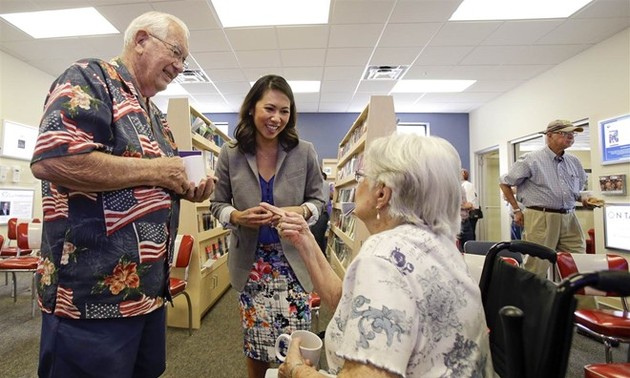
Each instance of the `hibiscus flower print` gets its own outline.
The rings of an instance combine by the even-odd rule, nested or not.
[[[75,245],[72,243],[68,242],[64,242],[61,259],[60,264],[63,265],[67,265],[72,258],[73,262],[77,261],[76,260],[76,256],[74,253],[75,253],[77,249]]]
[[[113,295],[117,295],[124,290],[128,288],[134,289],[139,287],[140,279],[136,270],[137,264],[133,262],[120,262],[114,269],[113,274],[105,278],[105,285],[109,286],[109,290]]]
[[[56,271],[55,265],[46,257],[43,261],[41,261],[38,267],[37,272],[41,276],[40,281],[40,286],[50,286],[54,279]]]
[[[88,88],[76,85],[71,88],[72,89],[68,102],[64,104],[64,107],[68,109],[69,113],[74,116],[78,113],[78,109],[89,110],[93,107],[97,107],[99,100],[94,99],[91,94],[87,92]]]
[[[272,271],[271,265],[267,262],[263,261],[262,257],[256,262],[255,261],[253,268],[250,272],[249,276],[252,281],[258,281],[262,279],[265,274],[270,274]]]
[[[113,270],[111,275],[103,276],[97,283],[93,290],[93,293],[99,293],[108,290],[113,295],[123,294],[125,298],[132,294],[141,294],[140,288],[142,272],[148,268],[145,266],[139,265],[131,260],[127,257],[123,256]]]
[[[142,156],[141,152],[136,149],[132,146],[127,146],[126,150],[122,153],[122,157],[142,158]]]

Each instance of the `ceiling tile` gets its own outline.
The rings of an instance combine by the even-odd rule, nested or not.
[[[377,24],[368,24],[364,25],[332,25],[330,31],[329,48],[346,48],[367,47],[371,47],[375,45],[383,28],[383,25]]]
[[[416,47],[387,48],[380,47],[375,50],[369,63],[371,65],[409,65],[413,63],[417,56],[420,50]]]
[[[431,46],[475,46],[479,44],[491,35],[503,22],[497,21],[486,21],[484,22],[450,22],[445,24],[439,31],[431,41]]]
[[[226,29],[225,33],[233,49],[238,50],[268,50],[277,49],[278,46],[275,28],[271,27],[261,27],[259,28],[244,28]]]
[[[326,50],[324,49],[302,49],[298,50],[282,50],[280,54],[281,54],[282,67],[321,67],[325,64]]]
[[[270,73],[282,75],[289,79],[322,80],[319,94],[300,96],[300,109],[322,112],[360,112],[366,105],[370,95],[389,91],[392,83],[360,81],[367,65],[411,65],[402,79],[472,79],[478,81],[462,94],[427,94],[395,95],[395,110],[449,112],[467,112],[480,106],[492,97],[505,93],[630,26],[630,0],[595,0],[567,19],[472,22],[449,22],[448,18],[463,0],[331,0],[330,23],[325,25],[287,26],[221,29],[214,10],[207,0],[0,0],[0,13],[95,6],[121,33],[109,36],[36,40],[0,19],[0,51],[55,77],[76,60],[87,57],[109,59],[121,53],[124,31],[131,20],[143,12],[155,10],[173,13],[185,21],[191,31],[190,44],[191,69],[202,69],[214,83],[190,87],[200,108],[213,112],[238,112],[242,100],[250,88],[250,82]]]
[[[384,24],[387,20],[388,16],[396,2],[392,0],[382,1],[341,1],[333,2],[331,13],[330,22],[332,25],[347,24],[362,24],[371,23]]]
[[[329,30],[329,25],[315,25],[313,26],[283,27],[278,27],[276,31],[278,38],[278,47],[281,49],[293,49],[326,48],[328,44]]]
[[[423,46],[430,41],[433,36],[440,28],[441,24],[435,23],[419,23],[415,24],[391,24],[387,25],[379,42],[379,47],[398,47]]]

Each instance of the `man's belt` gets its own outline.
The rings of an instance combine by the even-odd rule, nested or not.
[[[555,213],[566,214],[571,212],[573,210],[571,209],[557,209],[549,208],[534,206],[529,206],[526,208],[530,209],[545,212]]]

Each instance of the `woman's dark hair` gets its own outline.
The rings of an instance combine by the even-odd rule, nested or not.
[[[246,96],[240,109],[239,116],[239,121],[236,127],[235,134],[236,144],[241,152],[254,154],[256,151],[256,129],[253,118],[256,104],[268,90],[278,90],[287,96],[290,102],[290,116],[286,126],[278,136],[279,142],[282,147],[285,151],[289,151],[299,143],[299,139],[296,128],[296,121],[297,117],[294,96],[291,88],[287,82],[283,77],[276,75],[267,75],[258,79],[254,84]]]

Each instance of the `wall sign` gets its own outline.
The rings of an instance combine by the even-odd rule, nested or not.
[[[30,161],[33,155],[34,149],[38,134],[38,128],[7,120],[4,119],[2,131],[2,141],[0,149],[0,156],[4,157]]]
[[[630,114],[625,115],[604,120],[599,122],[600,134],[600,140],[602,155],[602,165],[624,163],[630,163]]]

